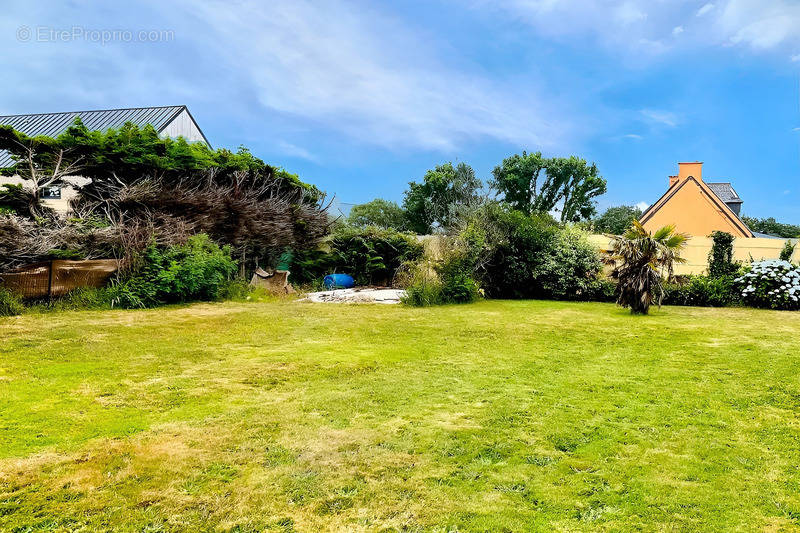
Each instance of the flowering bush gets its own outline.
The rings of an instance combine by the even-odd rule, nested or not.
[[[747,273],[735,279],[744,303],[756,307],[778,309],[800,309],[800,267],[796,266],[785,260],[767,260],[753,263]]]

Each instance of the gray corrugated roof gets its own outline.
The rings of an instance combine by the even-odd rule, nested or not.
[[[122,127],[126,122],[130,122],[140,127],[150,124],[160,133],[186,106],[170,106],[80,111],[0,116],[0,125],[8,125],[21,132],[31,136],[43,135],[55,137],[62,133],[79,117],[86,127],[90,130],[98,130],[103,131]],[[14,164],[9,153],[5,151],[0,151],[0,168],[5,168]]]
[[[763,238],[776,239],[787,240],[785,238],[773,235],[757,232],[753,232],[753,235],[758,238]],[[792,239],[787,239],[790,240]]]
[[[741,199],[733,188],[730,182],[726,182],[712,183],[706,182],[706,184],[724,203],[742,203]]]

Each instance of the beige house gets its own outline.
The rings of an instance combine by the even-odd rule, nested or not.
[[[702,162],[678,163],[678,175],[668,176],[668,189],[658,200],[645,210],[639,220],[647,231],[653,232],[666,225],[674,225],[677,231],[688,234],[689,238],[680,256],[685,260],[675,266],[675,273],[681,275],[706,273],[708,266],[708,255],[712,245],[710,234],[714,231],[723,231],[734,235],[734,259],[746,263],[752,260],[778,259],[786,240],[752,232],[740,217],[742,201],[730,182],[707,182],[702,179]],[[612,242],[608,235],[591,235],[590,240],[599,250],[610,250]],[[795,249],[793,260],[800,261],[800,245]]]
[[[7,125],[29,136],[43,135],[55,137],[64,132],[78,116],[88,129],[103,131],[120,128],[128,121],[140,127],[150,124],[163,137],[175,138],[182,137],[190,142],[201,142],[211,147],[209,142],[185,105],[170,106],[81,111],[0,116],[0,125]],[[69,203],[76,193],[74,187],[66,185],[59,187],[51,187],[43,192],[43,204],[59,212],[69,211]],[[9,152],[0,150],[0,168],[8,168],[15,164]],[[0,176],[0,186],[7,184],[25,184],[18,176]],[[85,178],[75,176],[65,180],[73,185],[78,186],[86,182]]]
[[[640,221],[647,230],[651,232],[666,225],[674,225],[677,231],[694,236],[708,236],[714,231],[724,231],[738,238],[754,238],[754,234],[740,218],[742,200],[729,182],[705,182],[702,178],[702,162],[697,162],[679,163],[679,171],[677,175],[669,177],[669,186],[666,192],[641,215]]]

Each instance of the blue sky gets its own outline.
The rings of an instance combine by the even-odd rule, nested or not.
[[[744,200],[743,213],[800,223],[800,0],[506,0],[353,2],[288,0],[254,1],[32,2],[6,1],[0,28],[0,66],[5,76],[0,88],[0,114],[120,107],[186,104],[215,147],[246,146],[269,163],[281,165],[346,202],[357,203],[380,197],[399,201],[408,181],[421,178],[427,168],[445,161],[466,161],[484,180],[504,157],[525,150],[554,155],[576,154],[596,163],[610,186],[599,206],[655,202],[680,161],[704,160],[704,179],[730,180]],[[130,31],[135,41],[140,31],[168,32],[152,42],[135,42],[118,32]],[[98,32],[105,30],[121,36],[104,43]]]

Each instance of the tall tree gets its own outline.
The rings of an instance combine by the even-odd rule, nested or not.
[[[378,198],[369,202],[353,206],[350,211],[347,220],[349,224],[360,227],[373,226],[401,231],[405,229],[407,221],[406,220],[405,211],[395,202]]]
[[[410,229],[420,234],[429,233],[438,228],[445,229],[452,227],[465,209],[480,202],[480,191],[483,183],[476,177],[473,169],[465,163],[460,163],[454,167],[452,163],[448,162],[426,172],[421,183],[410,182],[404,198],[403,207],[406,211]]]
[[[555,209],[559,210],[558,203],[560,202],[560,217],[562,222],[575,222],[588,219],[596,213],[596,208],[594,198],[605,193],[607,189],[606,180],[599,175],[596,163],[588,164],[586,160],[575,156],[571,156],[567,158],[551,158],[547,164],[547,176],[556,192],[557,199]]]
[[[642,210],[635,206],[622,205],[620,206],[609,207],[603,214],[593,220],[594,231],[602,233],[607,233],[615,235],[621,235],[629,228],[634,220],[638,220],[642,214]]]
[[[566,158],[543,158],[540,152],[530,153],[525,152],[507,158],[493,170],[493,178],[491,185],[500,195],[503,201],[515,208],[526,213],[558,211],[562,222],[571,222],[589,218],[596,212],[594,198],[606,192],[606,182],[599,174],[595,163],[589,164],[584,159],[573,156]]]
[[[503,200],[514,208],[527,214],[534,212],[549,212],[555,203],[550,197],[554,190],[545,176],[541,176],[547,164],[547,159],[542,157],[541,151],[529,154],[523,150],[522,155],[515,154],[507,158],[492,171],[493,177],[489,185],[501,195]]]

